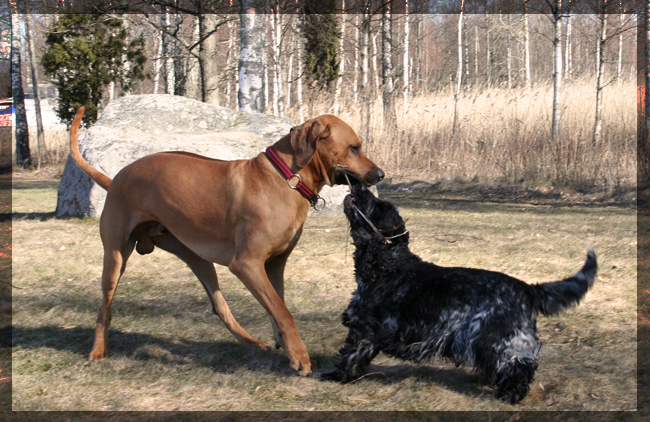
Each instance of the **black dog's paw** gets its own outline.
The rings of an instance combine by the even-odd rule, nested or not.
[[[335,370],[330,372],[323,373],[319,376],[321,381],[326,381],[345,382],[345,379],[344,372],[338,369]]]
[[[506,390],[502,388],[498,388],[496,396],[500,399],[513,405],[517,404],[527,396],[529,389],[528,385],[523,385],[515,387]]]

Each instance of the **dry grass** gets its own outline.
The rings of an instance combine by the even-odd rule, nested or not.
[[[553,95],[552,84],[539,84],[531,90],[498,88],[464,92],[459,101],[459,132],[454,140],[453,129],[454,98],[451,89],[434,94],[428,94],[411,99],[405,115],[401,98],[397,102],[397,131],[383,134],[383,111],[380,98],[371,105],[370,133],[364,149],[390,176],[415,175],[429,181],[459,178],[465,180],[537,187],[544,185],[568,186],[581,191],[607,191],[636,185],[636,86],[633,80],[611,85],[604,90],[603,141],[596,146],[592,142],[595,108],[595,81],[583,80],[564,85],[562,97],[562,137],[558,146],[550,142],[552,99]],[[362,135],[361,108],[359,104],[343,105],[340,116]],[[329,97],[316,100],[313,115],[332,113],[332,101]],[[289,116],[295,121],[300,121],[294,109]]]
[[[628,410],[636,408],[636,216],[634,208],[480,203],[469,197],[384,190],[380,194],[398,204],[403,215],[411,218],[412,249],[426,259],[445,265],[465,265],[503,271],[530,282],[551,281],[574,273],[583,263],[587,242],[594,245],[600,260],[599,280],[580,306],[554,318],[541,317],[538,323],[545,354],[528,398],[514,407],[495,399],[493,391],[476,383],[476,378],[467,367],[457,369],[444,362],[416,366],[380,355],[369,369],[373,374],[346,386],[295,376],[288,368],[288,359],[279,351],[252,351],[241,348],[209,308],[208,300],[198,281],[179,260],[159,250],[148,256],[133,255],[118,289],[114,305],[108,359],[91,365],[86,358],[92,344],[96,314],[100,302],[101,246],[95,219],[54,219],[57,180],[14,180],[13,200],[13,410],[583,410]],[[318,373],[331,368],[332,358],[347,334],[338,318],[355,287],[346,221],[340,217],[309,217],[304,234],[287,267],[286,299]],[[256,338],[272,343],[270,320],[242,284],[223,268],[218,268],[223,293],[238,321]]]
[[[42,160],[42,165],[50,165],[64,164],[69,154],[69,132],[58,130],[44,130],[44,137],[46,149],[46,155]],[[29,126],[29,133],[30,152],[33,163],[33,168],[35,168],[38,160],[37,135],[36,128]],[[13,163],[15,163],[16,144],[15,137],[15,133],[12,132],[11,153]]]
[[[592,141],[595,110],[595,80],[583,79],[565,84],[562,96],[562,134],[560,144],[554,145],[550,142],[552,90],[551,84],[540,84],[529,90],[500,88],[480,89],[463,92],[459,102],[459,130],[455,139],[452,131],[454,100],[452,89],[411,98],[405,114],[402,97],[396,97],[397,129],[389,134],[383,131],[383,111],[381,99],[371,100],[370,130],[364,146],[364,151],[394,179],[417,177],[428,182],[453,179],[528,188],[556,188],[569,187],[581,192],[613,192],[620,188],[630,188],[636,185],[637,164],[636,133],[636,86],[633,80],[607,86],[604,91],[603,140],[596,146]],[[46,163],[65,163],[68,151],[68,133],[64,131],[45,131],[47,151]],[[338,115],[364,137],[360,104],[344,103]],[[305,104],[313,116],[333,112],[333,100],[330,94],[316,95],[313,104]],[[36,132],[30,127],[30,147],[36,163]],[[292,107],[286,117],[300,123],[299,111]],[[15,140],[11,151],[15,157]]]

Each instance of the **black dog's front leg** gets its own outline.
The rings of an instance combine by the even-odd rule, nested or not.
[[[352,334],[348,338],[336,358],[335,370],[321,375],[321,379],[341,382],[346,383],[354,380],[362,376],[366,368],[372,360],[379,352],[380,348],[367,338],[362,338],[355,342],[351,341]]]

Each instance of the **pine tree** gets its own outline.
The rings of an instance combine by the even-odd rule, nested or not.
[[[339,64],[337,60],[337,50],[340,38],[335,15],[335,2],[331,0],[325,0],[318,3],[307,2],[305,9],[305,18],[303,26],[303,33],[305,40],[304,71],[312,87],[318,87],[319,89],[328,88],[331,82],[336,80],[339,76]]]
[[[47,74],[52,77],[59,93],[57,112],[62,121],[70,122],[79,107],[85,104],[84,122],[91,125],[97,118],[97,113],[107,85],[113,82],[119,82],[123,91],[130,91],[133,81],[145,79],[144,66],[146,59],[144,52],[144,39],[140,37],[128,40],[128,34],[121,19],[115,15],[99,14],[68,14],[62,16],[49,29],[46,40],[47,50],[43,55],[41,62]],[[131,66],[125,67],[124,62],[129,62]]]

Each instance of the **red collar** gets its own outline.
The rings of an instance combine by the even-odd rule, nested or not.
[[[298,190],[310,203],[314,208],[315,210],[320,211],[325,208],[326,201],[317,194],[315,193],[304,184],[300,175],[293,173],[289,167],[278,155],[272,146],[270,146],[266,149],[265,154],[267,157],[282,174],[285,178],[290,188]],[[292,185],[291,181],[294,179],[298,179],[297,183]]]

